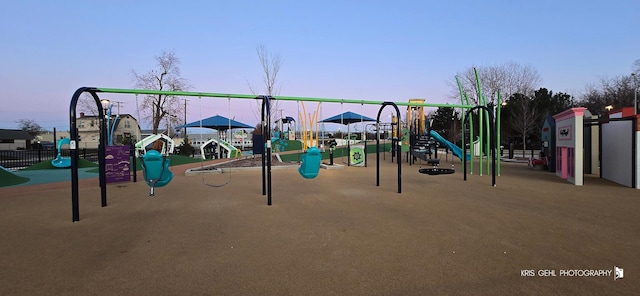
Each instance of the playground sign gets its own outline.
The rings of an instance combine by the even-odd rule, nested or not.
[[[105,157],[106,183],[110,183],[130,181],[130,146],[106,146]]]
[[[567,125],[569,126],[566,126],[558,128],[558,140],[570,140],[572,139],[571,130],[571,125]]]

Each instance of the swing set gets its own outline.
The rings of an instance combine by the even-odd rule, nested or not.
[[[262,133],[266,139],[271,139],[271,115],[270,100],[297,101],[381,105],[375,125],[380,125],[380,116],[383,109],[387,106],[393,106],[396,111],[396,116],[400,119],[400,112],[398,106],[412,106],[445,107],[472,109],[485,109],[489,114],[488,119],[493,120],[492,111],[483,106],[447,104],[425,104],[364,100],[280,96],[274,97],[261,95],[194,92],[154,90],[128,89],[85,87],[81,87],[74,92],[70,105],[70,147],[72,206],[72,222],[79,221],[79,190],[78,165],[79,159],[77,119],[76,105],[81,95],[86,92],[90,94],[96,104],[99,114],[104,114],[104,109],[97,93],[133,94],[137,96],[138,94],[155,95],[185,96],[236,99],[258,99],[262,101],[262,115],[261,119]],[[163,177],[168,168],[169,162],[165,155],[161,157],[150,150],[146,159],[142,159],[145,172],[145,181],[150,185],[153,196],[153,188],[167,185],[173,177]],[[102,207],[107,207],[106,188],[105,149],[107,142],[106,117],[100,116],[100,135],[98,151],[98,157],[99,181]],[[315,146],[309,146],[302,158],[302,162],[299,171],[302,177],[309,179],[317,177],[321,159],[320,150]],[[267,195],[267,205],[272,205],[271,166],[272,153],[271,148],[271,141],[266,141],[265,148],[262,152],[262,195]],[[398,185],[398,193],[401,193],[401,158],[400,151],[401,141],[397,141]],[[380,138],[378,135],[376,143],[377,164],[376,171],[376,186],[379,186],[379,156],[380,152],[379,145]],[[495,159],[495,137],[492,136],[492,155]],[[308,122],[313,122],[317,115],[317,110]],[[401,134],[400,125],[396,125],[396,133]],[[493,186],[495,186],[495,164],[493,170]],[[465,119],[469,116],[470,110],[465,115]],[[306,137],[311,140],[308,133]],[[317,145],[317,141],[313,144]]]

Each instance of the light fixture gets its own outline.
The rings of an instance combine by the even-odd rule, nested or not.
[[[102,99],[101,102],[101,104],[106,115],[107,111],[107,110],[111,104],[110,100],[106,99]]]
[[[609,105],[604,108],[608,111],[611,111],[613,108],[613,106],[611,105]]]

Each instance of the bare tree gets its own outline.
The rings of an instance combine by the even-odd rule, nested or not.
[[[277,79],[282,62],[280,55],[269,52],[263,44],[256,46],[256,51],[262,70],[262,81],[265,88],[262,91],[254,87],[249,83],[250,91],[255,95],[263,94],[261,95],[275,96],[279,95],[280,89]],[[274,121],[280,119],[278,111],[279,107],[279,101],[275,100],[270,100],[270,105],[271,117]],[[259,120],[261,117],[262,101],[257,101],[257,105],[256,115]]]
[[[535,89],[537,89],[541,81],[540,76],[536,69],[531,66],[518,64],[514,62],[508,62],[500,65],[490,66],[480,66],[475,68],[481,79],[482,94],[486,97],[488,104],[495,105],[497,98],[498,91],[502,92],[502,96],[507,98],[516,93],[532,96]],[[477,104],[482,101],[477,97],[478,89],[474,67],[470,67],[462,72],[456,74],[460,80],[464,92],[468,95],[473,104]],[[451,97],[458,100],[460,96],[458,86],[452,84],[452,93]]]
[[[38,123],[33,120],[29,119],[21,119],[15,122],[19,123],[18,124],[21,130],[25,131],[30,135],[34,137],[44,132],[44,128],[41,127]]]
[[[169,52],[163,51],[160,56],[156,56],[157,68],[143,74],[139,74],[133,70],[132,71],[135,81],[135,86],[139,88],[153,90],[180,91],[187,91],[190,87],[187,80],[181,77],[180,68],[179,69],[180,60],[176,57],[174,52]],[[139,106],[143,113],[146,120],[149,120],[152,124],[153,133],[157,133],[163,121],[167,124],[167,129],[179,123],[179,119],[177,115],[184,112],[184,107],[180,102],[179,97],[168,95],[159,94],[157,95],[145,95]]]
[[[538,109],[536,106],[536,101],[530,97],[517,93],[509,97],[508,103],[504,108],[505,120],[514,133],[520,136],[523,144],[523,154],[524,156],[527,144],[527,138],[534,130],[538,130],[540,117]]]
[[[610,78],[601,78],[599,84],[588,84],[582,96],[579,103],[590,110],[593,114],[601,114],[605,112],[605,107],[610,105],[614,108],[630,107],[634,106],[634,93],[636,85],[635,77],[632,74],[627,76],[620,76],[609,79]]]
[[[89,94],[87,93],[83,93],[79,99],[78,102],[79,110],[84,113],[88,115],[97,116],[98,114],[98,108],[93,97]]]

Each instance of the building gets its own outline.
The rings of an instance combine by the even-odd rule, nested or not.
[[[114,145],[121,145],[132,142],[135,143],[142,138],[142,133],[137,120],[131,114],[122,114],[118,115],[112,115],[110,122],[111,122],[111,126],[116,126],[113,128],[112,143]],[[100,137],[99,133],[100,131],[99,126],[100,120],[99,116],[86,116],[82,111],[79,118],[77,118],[76,123],[78,130],[78,135],[80,140],[78,144],[78,148],[87,148],[94,149],[98,147]]]
[[[607,116],[601,122],[600,145],[600,174],[601,178],[615,182],[622,185],[637,189],[640,189],[640,115],[635,111],[634,107],[624,107],[624,108],[607,112]]]
[[[56,131],[54,140],[54,133],[50,131],[44,131],[36,136],[32,141],[32,145],[36,146],[35,145],[39,143],[43,149],[52,149],[57,146],[57,141],[61,139],[70,137],[69,131]]]
[[[0,129],[0,150],[20,150],[31,149],[31,141],[34,137],[25,131],[17,129]]]

